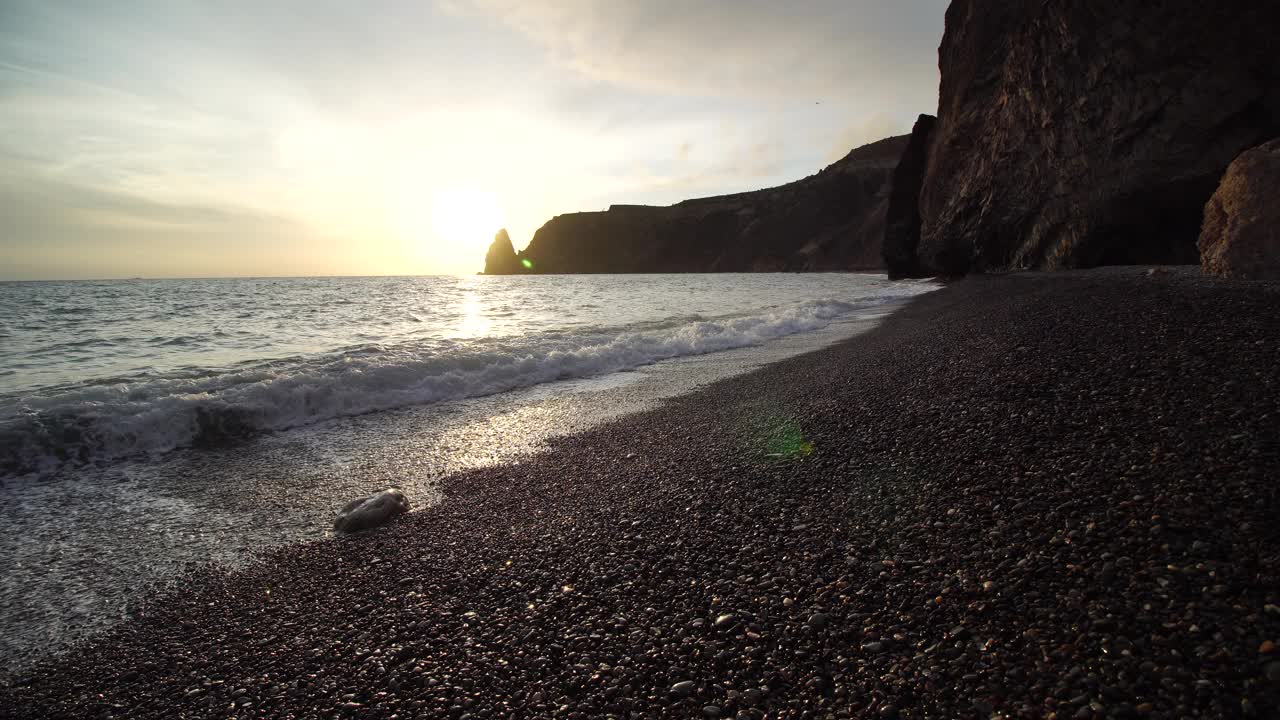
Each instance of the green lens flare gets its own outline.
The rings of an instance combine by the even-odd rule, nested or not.
[[[805,438],[801,429],[795,421],[788,419],[771,422],[765,437],[765,456],[775,460],[786,460],[806,457],[814,451],[814,446],[812,442]]]
[[[526,269],[532,269],[533,265],[532,261],[526,258],[520,260],[522,266]]]

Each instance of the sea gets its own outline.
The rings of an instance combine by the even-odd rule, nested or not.
[[[0,674],[8,674],[126,617],[134,602],[179,580],[186,569],[210,563],[234,568],[264,549],[328,536],[336,509],[353,498],[392,485],[402,487],[416,509],[442,501],[441,479],[462,470],[507,462],[541,450],[549,439],[661,403],[663,399],[862,332],[909,299],[936,287],[930,282],[893,282],[871,274],[677,274],[630,275],[199,279],[0,283],[0,509],[7,531],[0,535]]]

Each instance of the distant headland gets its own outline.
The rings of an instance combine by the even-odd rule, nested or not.
[[[540,228],[524,252],[516,253],[505,230],[499,232],[486,257],[485,274],[540,273],[717,272],[870,270],[882,268],[881,250],[891,177],[906,144],[907,136],[888,138],[857,149],[816,174],[781,186],[749,192],[688,200],[669,206],[614,205],[605,211],[558,215]]]

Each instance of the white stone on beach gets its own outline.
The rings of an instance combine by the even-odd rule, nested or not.
[[[392,487],[365,497],[356,499],[350,502],[341,509],[334,523],[334,530],[341,532],[356,532],[380,526],[388,522],[395,517],[409,511],[410,505],[404,493],[398,488]]]

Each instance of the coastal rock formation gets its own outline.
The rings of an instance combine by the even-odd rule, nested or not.
[[[813,176],[775,188],[722,196],[688,200],[669,206],[614,205],[606,211],[558,215],[540,228],[517,260],[527,262],[534,273],[623,273],[875,270],[882,267],[881,250],[891,177],[908,137],[898,136],[860,147]],[[522,272],[526,269],[507,263],[506,247],[498,239],[490,249],[485,273]]]
[[[883,247],[883,257],[890,279],[925,276],[916,259],[916,251],[920,235],[920,217],[918,200],[926,169],[930,137],[936,123],[937,117],[921,114],[915,123],[900,161],[892,176],[892,185],[886,212],[886,226]]]
[[[1224,277],[1255,280],[1280,280],[1280,137],[1258,147],[1245,151],[1229,166],[1223,180],[1205,208],[1204,222],[1198,243],[1203,268],[1207,272]]]
[[[1126,263],[1194,263],[1203,209],[1228,164],[1243,150],[1280,134],[1280,54],[1273,49],[1275,31],[1280,25],[1280,3],[1237,0],[1207,3],[1152,3],[1141,0],[1085,0],[1069,3],[1032,3],[1003,0],[954,0],[946,13],[946,28],[939,52],[941,77],[939,110],[919,199],[921,229],[917,258],[924,270],[939,273],[1027,268],[1050,269]]]
[[[506,228],[499,230],[488,250],[485,259],[484,274],[514,274],[522,271],[523,269]]]
[[[384,525],[396,517],[409,511],[410,507],[408,500],[401,490],[393,487],[350,502],[341,509],[334,523],[334,530],[341,532],[356,532]]]

